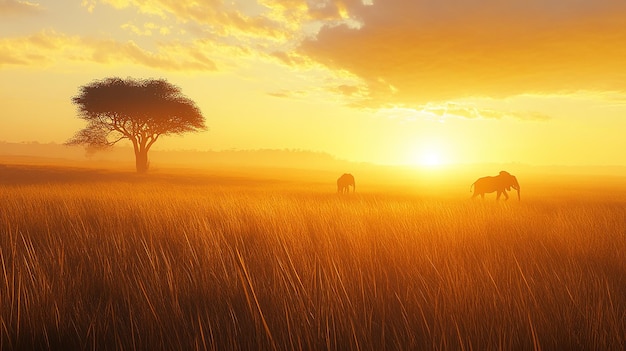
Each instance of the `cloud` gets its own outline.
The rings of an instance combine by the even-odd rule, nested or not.
[[[71,36],[48,30],[27,37],[5,38],[0,39],[0,67],[7,65],[46,66],[62,61],[81,62],[88,62],[102,64],[136,64],[158,69],[180,71],[213,71],[217,69],[215,62],[204,54],[203,49],[209,44],[200,42],[196,45],[189,45],[173,42],[159,44],[156,51],[150,51],[142,48],[132,41],[121,42],[109,39],[89,38]]]
[[[373,107],[400,105],[419,106],[429,102],[437,102],[474,97],[500,98],[525,94],[548,94],[581,91],[626,91],[626,2],[607,0],[588,1],[552,0],[513,0],[509,1],[483,0],[454,1],[450,0],[378,0],[368,5],[359,0],[328,0],[325,8],[316,9],[329,19],[317,34],[303,41],[298,49],[299,53],[334,70],[350,72],[360,79],[367,92],[361,104]],[[347,16],[359,26],[336,22]]]
[[[144,23],[142,27],[140,27],[132,23],[126,23],[120,26],[123,29],[129,31],[134,34],[140,36],[151,36],[156,34],[165,35],[169,35],[171,32],[171,26],[160,26],[152,22]]]
[[[0,17],[18,16],[27,15],[39,14],[42,10],[39,4],[27,1],[11,0],[0,0]]]
[[[126,22],[118,25],[140,43],[160,46],[151,39],[158,35],[168,36],[168,40],[181,39],[180,48],[187,57],[199,58],[201,63],[209,57],[220,63],[220,68],[233,69],[244,69],[252,63],[261,61],[301,68],[311,60],[302,58],[291,50],[303,38],[302,27],[308,23],[308,8],[305,0],[257,0],[237,1],[209,0],[203,1],[187,0],[83,0],[82,6],[97,16],[99,6],[109,6],[119,10],[136,11],[137,13],[132,22]],[[142,25],[138,22],[160,24],[160,31],[150,26]],[[129,47],[124,47],[125,52],[131,51]],[[144,58],[141,62],[153,62]],[[112,53],[104,56],[110,57]]]
[[[258,9],[251,14],[247,14],[234,3],[226,2],[219,0],[208,0],[202,1],[184,0],[99,0],[100,3],[110,5],[117,9],[134,8],[143,14],[152,15],[176,20],[183,23],[194,23],[209,27],[214,34],[221,36],[248,37],[282,40],[286,38],[288,30],[285,26],[285,21],[273,19],[271,15],[276,13],[275,9],[267,8],[261,4],[257,4]],[[85,0],[82,5],[93,11],[97,0]],[[266,0],[274,5],[273,1]]]
[[[430,103],[414,108],[399,107],[383,108],[377,109],[376,115],[388,118],[399,119],[410,121],[421,119],[443,122],[450,118],[475,119],[513,119],[527,121],[545,121],[551,119],[549,115],[534,111],[514,111],[492,108],[482,107],[474,103],[463,103],[447,102],[442,104]]]
[[[31,65],[36,66],[50,62],[51,58],[50,54],[54,52],[59,48],[61,43],[64,39],[52,32],[48,31],[44,31],[27,37],[9,38],[0,38],[0,67],[7,65]]]
[[[440,119],[451,118],[467,118],[496,119],[511,118],[520,120],[533,121],[544,121],[550,119],[549,115],[534,111],[508,111],[499,109],[487,108],[471,103],[461,103],[447,102],[442,104],[425,104],[418,109],[419,114],[429,116]]]
[[[177,71],[212,71],[217,69],[216,64],[204,55],[190,47],[183,45],[173,44],[163,45],[158,52],[151,52],[143,49],[132,41],[124,42],[124,43],[112,40],[90,39],[80,39],[81,47],[89,48],[88,54],[83,60],[106,64],[132,63],[159,69]]]
[[[273,97],[282,98],[288,98],[293,96],[294,95],[290,92],[286,91],[279,91],[275,92],[270,92],[266,94]]]

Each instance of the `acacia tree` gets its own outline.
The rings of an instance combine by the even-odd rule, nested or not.
[[[135,155],[137,172],[144,173],[148,170],[148,151],[161,135],[178,135],[188,132],[206,130],[205,119],[200,110],[194,102],[182,94],[180,89],[163,79],[123,79],[114,77],[95,81],[81,87],[79,94],[71,99],[78,107],[78,117],[88,122],[86,126],[65,143],[71,145],[84,145],[91,151],[110,147],[122,140],[127,139],[132,142]]]

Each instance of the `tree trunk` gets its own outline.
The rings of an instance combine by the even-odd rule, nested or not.
[[[136,169],[137,173],[146,173],[148,170],[149,165],[148,160],[148,150],[143,148],[139,150],[138,149],[135,153],[136,157]]]

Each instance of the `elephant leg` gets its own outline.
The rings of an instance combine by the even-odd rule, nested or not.
[[[505,201],[508,200],[509,197],[506,191],[507,190],[502,190],[504,191],[499,191],[497,192],[497,196],[496,200],[498,201],[499,200],[501,195],[504,195]]]

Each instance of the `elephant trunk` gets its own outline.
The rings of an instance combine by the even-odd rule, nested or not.
[[[518,201],[521,201],[520,188],[519,182],[518,182],[516,177],[513,176],[513,182],[512,187],[516,190],[517,190],[518,197]]]

